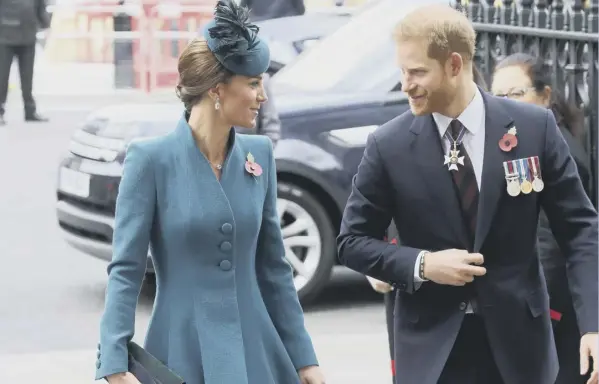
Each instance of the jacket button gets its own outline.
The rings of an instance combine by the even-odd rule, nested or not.
[[[99,342],[97,345],[97,350],[100,351],[101,349],[101,345]]]
[[[97,354],[97,355],[98,360],[101,356],[101,353],[98,349]]]
[[[97,360],[96,363],[96,367],[98,370],[101,366],[101,364],[100,360]]]
[[[229,223],[224,223],[221,228],[222,232],[225,234],[229,234],[231,233],[233,228],[231,224]]]
[[[465,302],[461,302],[459,305],[459,309],[461,310],[465,310],[467,308],[467,304]]]
[[[222,260],[219,265],[222,270],[227,271],[231,269],[232,265],[230,261],[228,260]]]
[[[223,251],[230,251],[232,248],[232,246],[230,242],[226,241],[220,245],[220,249]]]

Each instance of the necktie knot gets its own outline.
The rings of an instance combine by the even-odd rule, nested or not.
[[[462,124],[459,120],[455,119],[450,123],[450,132],[451,136],[454,141],[457,141],[461,132],[463,128]]]

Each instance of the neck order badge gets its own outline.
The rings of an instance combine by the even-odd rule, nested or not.
[[[452,145],[452,148],[449,152],[449,156],[444,154],[444,165],[448,165],[448,169],[451,171],[458,171],[458,164],[464,166],[464,156],[459,156],[460,151],[456,148],[461,145],[466,129],[464,126],[462,126],[456,139],[452,137],[450,128],[447,129],[445,135]]]

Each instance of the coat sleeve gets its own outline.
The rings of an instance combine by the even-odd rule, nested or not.
[[[371,134],[368,138],[364,154],[352,183],[352,190],[343,214],[339,236],[337,237],[338,255],[340,262],[351,269],[379,280],[391,283],[397,290],[413,293],[415,289],[414,282],[414,273],[415,265],[418,255],[422,250],[401,245],[391,244],[383,239],[392,219],[393,207],[391,192],[393,190],[378,149],[375,136]]]
[[[541,174],[544,180],[545,188],[541,193],[541,204],[547,216],[552,232],[566,259],[568,281],[581,333],[596,332],[598,331],[598,230],[598,220],[597,213],[585,192],[574,161],[564,138],[558,128],[553,113],[546,111],[546,136],[544,152],[541,168]]]
[[[113,239],[113,258],[108,267],[108,279],[105,300],[105,307],[100,326],[100,343],[98,347],[98,355],[96,380],[115,373],[128,371],[128,356],[127,343],[133,338],[136,306],[146,268],[150,235],[155,209],[156,191],[153,167],[148,153],[146,153],[137,144],[131,144],[127,152],[124,164],[124,169],[117,197],[115,223]]]
[[[275,164],[273,156],[272,144],[268,141],[269,162],[267,172],[268,183],[261,226],[258,240],[256,260],[257,264],[256,269],[261,292],[269,314],[296,369],[318,364],[312,342],[304,324],[304,317],[294,284],[292,270],[285,258],[285,251],[276,205],[277,199],[277,180]]]
[[[47,11],[47,4],[46,0],[37,0],[36,3],[36,8],[37,20],[39,25],[41,29],[46,29],[50,27],[50,19],[49,15]]]

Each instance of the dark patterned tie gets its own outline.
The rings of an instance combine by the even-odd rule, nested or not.
[[[463,144],[456,146],[459,151],[459,156],[464,156],[464,166],[458,166],[458,170],[451,171],[457,192],[464,219],[471,236],[471,240],[473,245],[476,227],[479,193],[478,185],[471,160]],[[452,121],[449,128],[452,137],[454,141],[458,139],[459,134],[463,126],[457,119]],[[451,145],[453,149],[453,143]]]

